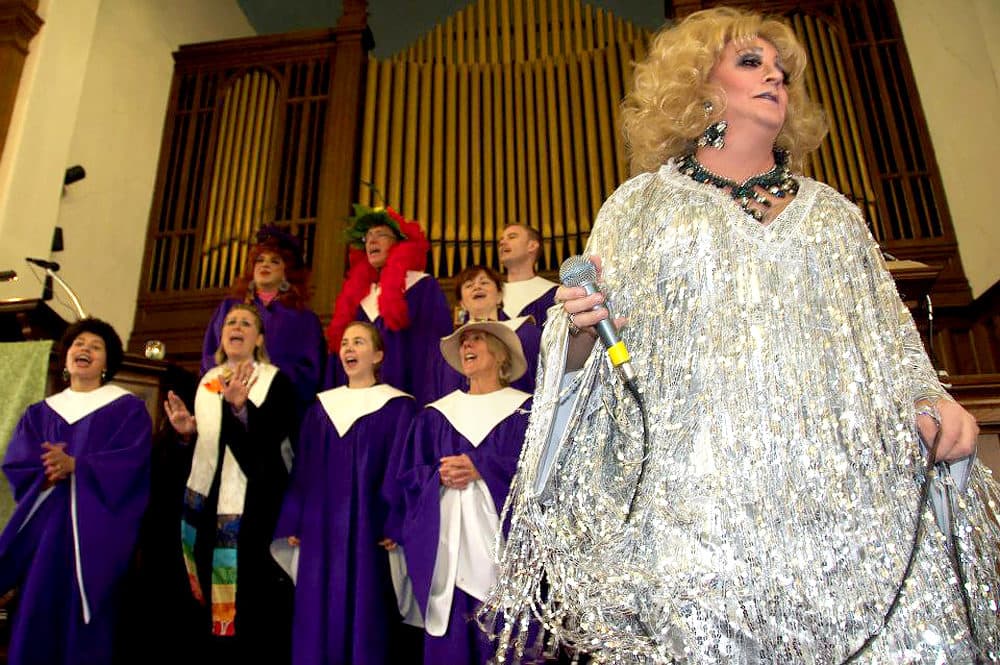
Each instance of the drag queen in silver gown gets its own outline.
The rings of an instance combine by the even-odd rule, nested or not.
[[[500,660],[520,661],[540,623],[551,639],[597,663],[657,663],[943,663],[993,662],[998,653],[998,488],[987,468],[974,460],[976,421],[944,391],[859,210],[829,186],[791,172],[826,133],[821,116],[806,98],[802,78],[806,55],[785,24],[730,8],[701,11],[655,37],[623,108],[624,129],[636,174],[610,196],[595,222],[586,253],[600,266],[602,291],[621,321],[648,416],[648,450],[639,410],[592,336],[602,296],[561,286],[544,333],[534,406],[518,471],[505,509],[512,522],[497,583],[478,617],[496,635]],[[922,531],[905,588],[888,622],[883,621],[906,569],[918,523]],[[940,428],[937,473],[925,474],[926,449]],[[925,477],[933,499],[917,516]]]

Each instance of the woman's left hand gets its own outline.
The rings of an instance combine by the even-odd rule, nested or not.
[[[53,444],[47,441],[40,444],[46,451],[41,456],[45,474],[47,479],[51,484],[66,478],[75,471],[75,458],[65,452],[66,443],[57,443]]]
[[[250,361],[238,364],[225,386],[223,392],[223,397],[233,408],[237,412],[243,408],[247,400],[249,391],[256,381],[256,377],[252,376],[255,368],[254,363]]]
[[[958,403],[947,399],[941,399],[936,404],[941,417],[940,438],[936,453],[936,461],[952,461],[967,457],[975,452],[979,428],[975,418]],[[917,418],[917,425],[926,445],[931,448],[939,427],[930,416],[920,414]]]
[[[446,487],[456,489],[464,489],[472,482],[481,479],[481,476],[466,453],[459,455],[441,457],[440,475],[442,484]]]

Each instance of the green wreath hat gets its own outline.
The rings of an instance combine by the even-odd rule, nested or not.
[[[378,226],[385,226],[391,229],[396,236],[397,240],[407,240],[408,236],[402,231],[402,225],[408,221],[390,206],[383,206],[371,207],[358,203],[353,204],[354,215],[349,217],[350,224],[345,232],[349,244],[359,247],[364,247],[364,237],[370,228]]]

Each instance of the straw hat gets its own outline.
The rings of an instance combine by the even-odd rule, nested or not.
[[[460,350],[460,338],[465,331],[478,330],[488,333],[501,341],[506,347],[510,356],[511,370],[509,381],[512,382],[523,376],[527,369],[527,365],[522,346],[518,337],[514,330],[504,322],[496,321],[475,321],[463,325],[448,336],[441,338],[440,345],[441,352],[447,363],[458,372],[462,373],[462,366]]]

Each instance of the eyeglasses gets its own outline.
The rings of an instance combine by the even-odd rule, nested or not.
[[[362,239],[364,243],[366,243],[372,240],[376,240],[384,238],[395,240],[396,238],[395,234],[387,231],[370,231],[365,234]]]

